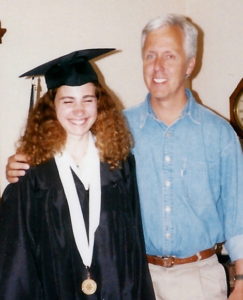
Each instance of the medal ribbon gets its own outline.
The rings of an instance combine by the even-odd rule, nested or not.
[[[82,163],[82,170],[80,173],[73,160],[67,152],[65,152],[55,155],[55,159],[59,174],[67,200],[69,208],[73,232],[76,244],[84,265],[90,267],[92,261],[94,242],[94,238],[95,232],[99,224],[100,217],[101,195],[100,170],[100,163],[98,151],[95,145],[94,139],[91,133],[89,133],[88,149]],[[80,203],[71,169],[76,173],[85,186],[89,186],[89,239],[88,241],[84,220]]]

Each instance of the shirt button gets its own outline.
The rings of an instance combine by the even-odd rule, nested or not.
[[[165,208],[165,212],[170,213],[171,211],[171,207],[170,206],[166,206]]]
[[[165,235],[165,236],[168,240],[171,236],[171,234],[167,232]]]
[[[166,187],[170,187],[171,185],[171,183],[168,179],[167,181],[166,179],[165,184]]]
[[[169,163],[171,160],[170,156],[168,155],[167,154],[164,158],[165,162]]]

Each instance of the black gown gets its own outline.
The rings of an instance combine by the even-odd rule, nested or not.
[[[80,288],[81,283],[87,276],[87,272],[83,264],[76,246],[73,234],[68,206],[54,159],[29,170],[26,175],[17,183],[8,185],[4,192],[0,207],[0,300],[99,300],[151,300],[155,299],[148,267],[146,262],[138,195],[136,183],[134,159],[131,155],[121,168],[111,171],[106,163],[101,163],[101,206],[100,223],[95,233],[94,247],[92,264],[90,269],[92,278],[97,282],[97,291],[92,295],[85,295]],[[82,197],[83,185],[77,176],[73,174],[79,197]]]

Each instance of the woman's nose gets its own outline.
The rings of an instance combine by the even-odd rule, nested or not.
[[[80,113],[80,115],[84,113],[84,105],[81,103],[77,104],[75,104],[73,111],[75,114],[79,115]]]

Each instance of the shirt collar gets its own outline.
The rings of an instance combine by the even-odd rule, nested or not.
[[[186,92],[187,102],[183,110],[181,115],[181,119],[187,116],[193,122],[197,124],[200,124],[199,114],[196,101],[195,100],[193,96],[191,91],[187,88],[186,87],[185,92]],[[156,119],[155,115],[152,109],[150,101],[151,95],[152,94],[148,93],[141,107],[140,124],[140,128],[144,128],[147,119],[150,118]]]
[[[190,120],[196,124],[200,124],[201,123],[200,120],[199,112],[198,108],[198,104],[195,99],[190,89],[186,88],[185,91],[187,99],[187,103],[181,115],[182,118],[186,116],[188,116]]]

